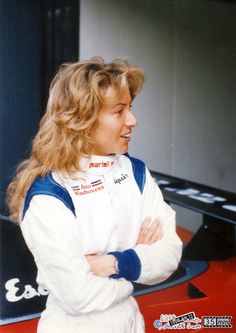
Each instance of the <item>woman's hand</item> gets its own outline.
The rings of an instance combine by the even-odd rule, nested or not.
[[[163,237],[163,224],[159,218],[157,218],[152,221],[152,219],[150,218],[146,218],[143,223],[139,234],[138,240],[136,245],[141,244],[151,244],[159,240]]]
[[[108,277],[112,275],[117,273],[116,268],[117,259],[113,255],[109,254],[108,255],[104,254],[100,254],[96,254],[86,255],[86,258],[89,263],[91,267],[91,271],[94,275],[102,277]],[[162,224],[161,220],[157,218],[153,220],[153,222],[151,218],[146,218],[143,223],[139,235],[138,240],[136,245],[141,244],[151,244],[159,240],[163,237]]]
[[[97,276],[103,277],[107,277],[109,276],[117,273],[115,268],[116,266],[116,260],[115,256],[108,254],[109,255],[99,254],[94,254],[90,255],[86,255],[86,258],[89,263],[90,264],[92,273]]]

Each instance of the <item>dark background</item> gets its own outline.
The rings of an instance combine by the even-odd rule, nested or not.
[[[79,2],[71,0],[39,1],[33,0],[0,0],[0,7],[0,122],[0,214],[6,214],[5,195],[7,186],[13,177],[16,165],[29,156],[31,141],[37,130],[39,121],[44,111],[47,99],[49,84],[59,65],[64,62],[78,60],[79,44]]]

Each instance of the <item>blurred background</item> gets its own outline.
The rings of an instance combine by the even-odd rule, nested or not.
[[[143,90],[134,103],[134,110],[139,120],[139,127],[135,130],[130,148],[130,154],[143,159],[151,170],[157,171],[232,192],[236,191],[236,2],[232,0],[65,0],[0,0],[0,214],[7,214],[5,202],[6,188],[13,176],[17,164],[29,155],[32,140],[38,128],[38,124],[46,105],[49,84],[59,65],[64,62],[90,58],[96,55],[101,56],[108,61],[118,57],[125,58],[142,67],[146,74],[146,82]],[[176,206],[178,224],[194,231],[199,227],[202,217],[196,213]]]

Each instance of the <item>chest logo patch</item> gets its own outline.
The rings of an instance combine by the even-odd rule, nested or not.
[[[76,185],[71,187],[75,194],[78,195],[83,195],[95,193],[104,189],[104,185],[102,179],[99,179],[89,183],[84,183]]]
[[[99,162],[90,162],[89,167],[90,168],[104,168],[111,167],[114,163],[114,161],[103,161]]]
[[[120,174],[122,175],[118,178],[115,178],[114,181],[115,184],[122,184],[120,183],[129,177],[128,174]]]

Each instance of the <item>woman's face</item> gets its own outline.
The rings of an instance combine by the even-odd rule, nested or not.
[[[138,124],[137,120],[132,111],[131,106],[131,98],[128,88],[121,96],[117,97],[112,87],[107,89],[105,96],[106,103],[103,106],[99,113],[96,121],[92,131],[92,136],[95,142],[94,146],[96,155],[102,155],[121,154],[127,152],[129,143],[131,140],[131,135],[132,129]]]

